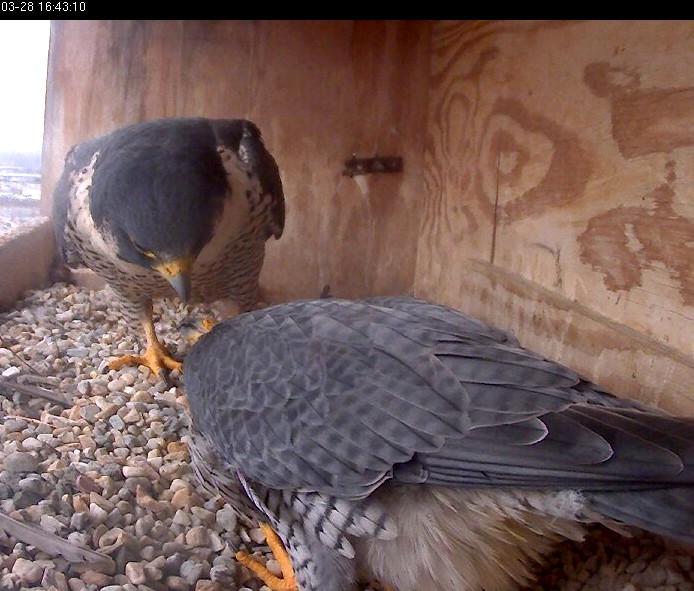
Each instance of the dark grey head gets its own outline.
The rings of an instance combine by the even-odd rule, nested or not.
[[[133,125],[104,136],[95,165],[90,194],[90,212],[101,234],[112,236],[118,258],[145,268],[157,270],[171,283],[182,298],[186,300],[190,292],[190,273],[196,257],[213,236],[215,222],[220,216],[227,190],[227,177],[217,150],[215,135],[208,121],[204,119],[163,119]]]

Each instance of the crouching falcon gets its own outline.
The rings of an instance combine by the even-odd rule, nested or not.
[[[178,295],[184,301],[211,302],[222,299],[234,300],[242,312],[252,308],[258,297],[258,279],[263,264],[266,240],[280,237],[284,228],[285,202],[277,164],[263,144],[258,127],[248,120],[217,120],[201,118],[169,118],[131,125],[75,145],[66,156],[64,170],[54,192],[53,217],[58,249],[68,266],[86,266],[102,277],[118,295],[125,315],[142,323],[147,344],[144,356],[125,355],[110,364],[113,369],[130,362],[147,365],[156,373],[181,367],[157,338],[152,320],[152,299]]]
[[[307,591],[348,591],[360,580],[374,580],[395,590],[504,591],[529,582],[531,567],[563,539],[582,539],[584,523],[601,522],[624,533],[636,527],[694,544],[694,418],[681,418],[644,405],[615,397],[565,367],[521,347],[513,337],[441,305],[410,298],[386,297],[360,301],[308,300],[277,305],[221,322],[195,344],[185,359],[184,380],[191,413],[191,450],[198,475],[245,515],[252,514],[279,535],[281,543],[269,539],[283,566],[284,578],[274,577],[245,554],[237,558],[257,572],[271,588]]]

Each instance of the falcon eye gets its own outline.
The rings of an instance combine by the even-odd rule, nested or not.
[[[156,257],[155,253],[143,247],[142,247],[133,240],[131,238],[131,241],[134,246],[140,253],[149,258],[153,259],[157,258]]]

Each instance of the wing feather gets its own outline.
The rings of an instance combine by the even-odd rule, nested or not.
[[[543,488],[575,487],[584,490],[616,490],[634,486],[647,487],[694,480],[694,419],[675,418],[640,404],[615,398],[569,369],[521,348],[512,336],[461,315],[451,309],[412,298],[374,298],[364,301],[329,299],[296,301],[248,313],[218,325],[189,351],[184,372],[193,421],[212,432],[212,439],[220,454],[251,480],[266,486],[361,499],[386,480],[469,486],[509,486]]]

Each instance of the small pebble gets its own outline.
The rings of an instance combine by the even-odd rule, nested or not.
[[[30,472],[35,472],[38,470],[39,462],[38,458],[31,452],[14,451],[5,457],[3,464],[6,471],[15,473]]]
[[[12,570],[13,575],[14,575],[26,584],[34,584],[40,582],[43,576],[46,566],[46,564],[41,561],[32,561],[22,558],[18,558],[14,563]]]
[[[188,561],[183,562],[180,568],[180,574],[189,584],[194,585],[197,580],[200,579],[204,571],[204,566],[200,562],[187,560]]]
[[[138,585],[146,583],[147,577],[145,571],[145,565],[141,562],[128,562],[125,566],[125,576],[129,579],[131,583]]]
[[[266,538],[264,532],[259,528],[254,528],[248,531],[251,540],[257,544],[261,544],[265,542]]]

